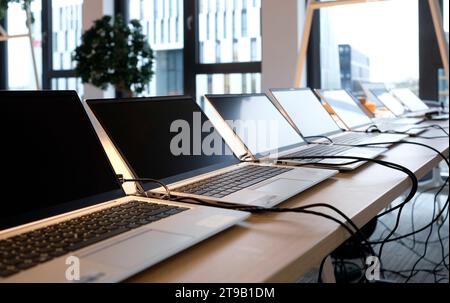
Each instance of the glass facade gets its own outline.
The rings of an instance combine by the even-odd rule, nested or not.
[[[183,55],[184,41],[183,10],[183,0],[129,0],[129,13],[130,19],[136,19],[140,21],[150,44],[154,52],[155,60],[153,69],[154,74],[149,87],[142,95],[150,96],[155,95],[176,95],[183,94]]]
[[[357,95],[362,93],[360,82],[384,82],[389,88],[396,87],[408,87],[418,93],[419,66],[418,15],[418,0],[393,0],[380,2],[346,5],[321,9],[320,14],[321,26],[320,30],[321,38],[321,82],[322,88],[329,89],[344,88],[353,90]],[[382,22],[378,16],[383,16]]]
[[[76,47],[80,45],[82,32],[82,8],[83,0],[52,0],[52,40],[53,44],[52,55],[53,60],[52,65],[53,70],[71,70],[75,68],[75,64],[72,60],[72,54]]]
[[[261,61],[261,23],[260,18],[261,4],[261,0],[236,0],[232,1],[208,0],[199,0],[199,11],[198,15],[199,29],[199,59],[200,63],[223,63],[242,62]]]

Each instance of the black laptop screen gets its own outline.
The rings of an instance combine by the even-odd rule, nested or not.
[[[88,104],[114,144],[137,177],[157,179],[167,184],[175,182],[239,162],[191,97],[157,97],[155,98],[139,98],[124,100],[87,100]],[[159,186],[148,182],[144,189],[150,189]]]
[[[0,230],[65,212],[124,196],[124,192],[118,182],[113,170],[76,93],[76,92],[0,92],[0,102],[1,110],[0,129],[2,141],[0,152],[2,161],[0,178],[2,191],[0,218]]]

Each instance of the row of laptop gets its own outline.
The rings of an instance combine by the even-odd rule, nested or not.
[[[99,100],[88,100],[83,104],[74,91],[0,91],[3,114],[0,124],[3,139],[1,153],[3,161],[2,189],[11,194],[3,202],[0,217],[0,282],[68,281],[95,282],[120,281],[246,219],[247,212],[177,202],[165,199],[168,190],[157,183],[143,181],[150,178],[166,184],[172,196],[241,205],[271,207],[337,174],[338,170],[353,170],[363,163],[347,164],[348,160],[321,158],[343,156],[375,158],[385,152],[387,147],[408,135],[369,133],[359,131],[374,123],[348,91],[315,91],[307,89],[270,90],[271,98],[264,94],[230,95],[207,95],[199,103],[185,96]],[[106,140],[111,143],[131,177],[142,180],[135,185],[144,195],[127,195],[110,160]],[[68,271],[68,256],[79,259],[80,275],[74,278]],[[324,99],[345,124],[347,129],[343,129],[326,109]],[[386,141],[383,147],[360,148],[348,145]],[[244,122],[270,120],[270,128]],[[235,121],[243,122],[244,130],[236,126]],[[268,135],[277,139],[266,145]],[[329,139],[335,144],[323,144]],[[249,133],[249,125],[256,125]],[[206,153],[208,147],[215,152]]]

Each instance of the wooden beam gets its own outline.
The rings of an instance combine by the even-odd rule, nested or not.
[[[298,88],[301,86],[302,76],[303,74],[306,57],[310,34],[312,22],[315,10],[311,5],[316,1],[312,0],[308,0],[307,8],[306,9],[305,20],[302,37],[301,44],[298,57],[297,64],[296,74],[294,86]]]
[[[437,39],[439,47],[441,57],[447,82],[449,82],[449,50],[444,31],[443,27],[442,12],[440,5],[438,0],[428,0],[434,26],[435,32]]]

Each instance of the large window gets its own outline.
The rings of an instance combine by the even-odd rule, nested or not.
[[[239,93],[253,93],[261,91],[261,0],[235,0],[231,1],[207,0],[198,0],[195,15],[197,19],[196,40],[194,53],[197,54],[191,68],[192,72],[195,76],[195,91],[197,98],[202,98],[204,94]]]
[[[139,19],[155,55],[154,75],[147,90],[141,95],[165,95],[188,94],[199,98],[207,93],[223,93],[261,92],[261,0],[114,0],[115,12],[123,14],[127,19]],[[80,44],[82,29],[83,0],[34,0],[32,8],[36,21],[33,27],[33,43],[36,53],[40,86],[47,89],[75,89],[83,96],[83,86],[80,79],[76,77],[72,57],[74,49]],[[9,87],[13,89],[35,89],[29,42],[24,38],[8,43],[8,73]],[[11,34],[26,31],[25,15],[19,4],[12,4],[8,14],[8,28]]]
[[[362,92],[360,82],[383,82],[389,87],[410,87],[418,94],[419,65],[418,0],[393,0],[378,2],[348,5],[320,9],[320,38],[321,84],[322,88],[344,88],[353,90],[357,94]]]
[[[172,95],[183,94],[183,60],[184,38],[182,34],[184,30],[183,19],[183,0],[129,0],[129,18],[140,20],[151,46],[155,53],[154,71],[155,73],[148,89],[143,95]]]
[[[75,64],[72,58],[73,52],[76,47],[80,45],[82,32],[82,10],[83,0],[51,0],[51,18],[48,23],[49,25],[48,31],[52,33],[51,38],[48,42],[47,55],[49,58],[49,68],[47,71],[47,86],[50,85],[50,89],[57,89],[61,90],[70,89],[76,90],[81,95],[83,95],[83,86],[80,78],[75,78],[74,68]]]
[[[82,6],[83,0],[34,0],[31,5],[31,11],[35,21],[32,26],[33,46],[37,65],[38,81],[42,89],[73,89],[83,96],[83,87],[80,79],[75,77],[74,66],[72,55],[75,47],[79,45],[82,32]],[[29,40],[25,38],[8,39],[7,59],[7,76],[9,89],[35,89],[36,85]],[[14,35],[27,33],[26,20],[26,15],[22,8],[20,3],[13,3],[9,5],[7,20],[7,30],[10,35]]]
[[[229,0],[225,1],[209,0],[128,0],[129,8],[129,18],[140,20],[143,24],[146,34],[155,53],[155,74],[151,82],[150,88],[143,95],[151,95],[189,94],[200,98],[207,93],[230,93],[257,92],[261,90],[260,80],[261,64],[260,0]]]
[[[8,68],[7,70],[8,88],[12,90],[19,90],[36,89],[35,73],[34,73],[30,42],[26,36],[22,38],[16,38],[8,40],[7,47]],[[36,61],[38,77],[38,82],[42,85],[42,43],[41,20],[41,11],[42,7],[40,1],[33,1],[31,7],[31,11],[34,17],[35,21],[32,27],[33,45]],[[9,35],[16,35],[27,34],[28,30],[26,24],[26,13],[22,8],[20,3],[10,3],[7,15],[7,21],[6,28]]]

